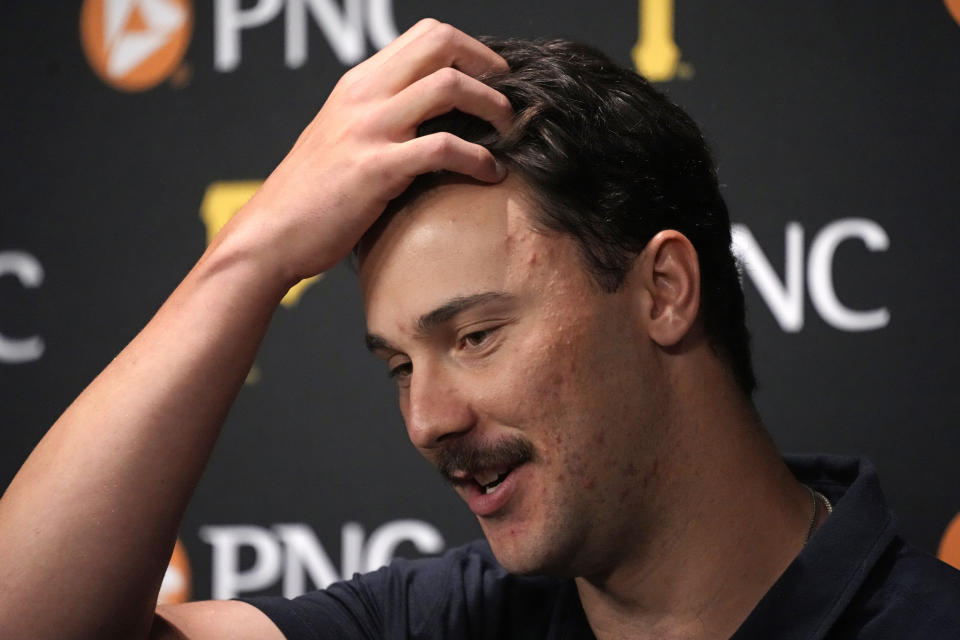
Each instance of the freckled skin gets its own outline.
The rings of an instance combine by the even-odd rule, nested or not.
[[[654,467],[662,432],[657,389],[657,364],[653,348],[643,339],[636,301],[623,291],[603,293],[587,274],[574,241],[566,236],[533,230],[521,182],[512,176],[494,187],[455,181],[432,190],[393,217],[371,246],[363,248],[360,267],[369,331],[390,341],[413,366],[408,388],[400,390],[400,406],[412,441],[427,459],[453,437],[488,443],[518,435],[533,444],[534,457],[505,510],[479,521],[500,563],[515,573],[551,573],[571,576],[603,573],[615,565],[638,537],[637,522],[643,522],[653,500],[636,474]],[[479,357],[463,354],[448,336],[417,337],[416,319],[450,299],[487,291],[507,292],[517,299],[509,321],[496,334],[497,348]]]

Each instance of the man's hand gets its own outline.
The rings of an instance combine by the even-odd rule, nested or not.
[[[508,99],[475,78],[481,74],[507,70],[507,64],[500,56],[472,38],[450,26],[430,19],[421,21],[380,52],[348,72],[338,83],[325,104],[260,190],[226,228],[222,242],[237,241],[246,256],[251,250],[287,285],[330,268],[343,258],[382,212],[389,201],[399,195],[418,174],[445,169],[492,183],[501,180],[505,173],[487,149],[443,132],[416,138],[417,127],[424,121],[456,108],[486,120],[502,132],[511,125],[512,111]]]

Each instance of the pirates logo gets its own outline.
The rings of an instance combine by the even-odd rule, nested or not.
[[[693,68],[688,64],[681,62],[681,52],[675,40],[674,29],[675,9],[673,0],[639,0],[638,11],[638,40],[630,52],[636,71],[652,82],[663,82],[672,80],[677,77],[691,77]]]

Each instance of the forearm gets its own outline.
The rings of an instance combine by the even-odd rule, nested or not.
[[[25,463],[0,501],[0,637],[99,637],[145,635],[179,521],[210,454],[222,422],[248,370],[284,287],[253,260],[221,250],[208,252],[147,325],[56,422]]]
[[[277,303],[293,281],[324,271],[345,256],[384,209],[418,174],[452,170],[481,181],[498,182],[506,173],[489,150],[444,132],[415,137],[420,122],[455,108],[487,120],[502,132],[508,129],[513,117],[509,100],[475,78],[507,69],[506,61],[474,39],[434,20],[424,20],[343,77],[291,150],[250,202],[223,228],[204,257],[146,327],[58,420],[28,459],[0,501],[0,638],[135,637],[147,635],[155,599],[181,516],[209,456],[222,421],[245,376]]]

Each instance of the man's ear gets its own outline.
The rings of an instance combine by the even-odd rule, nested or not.
[[[663,230],[653,237],[638,257],[633,266],[634,276],[644,289],[644,311],[649,337],[662,347],[670,347],[679,343],[691,330],[698,316],[700,299],[700,277],[698,256],[692,244],[686,236],[676,230]]]

